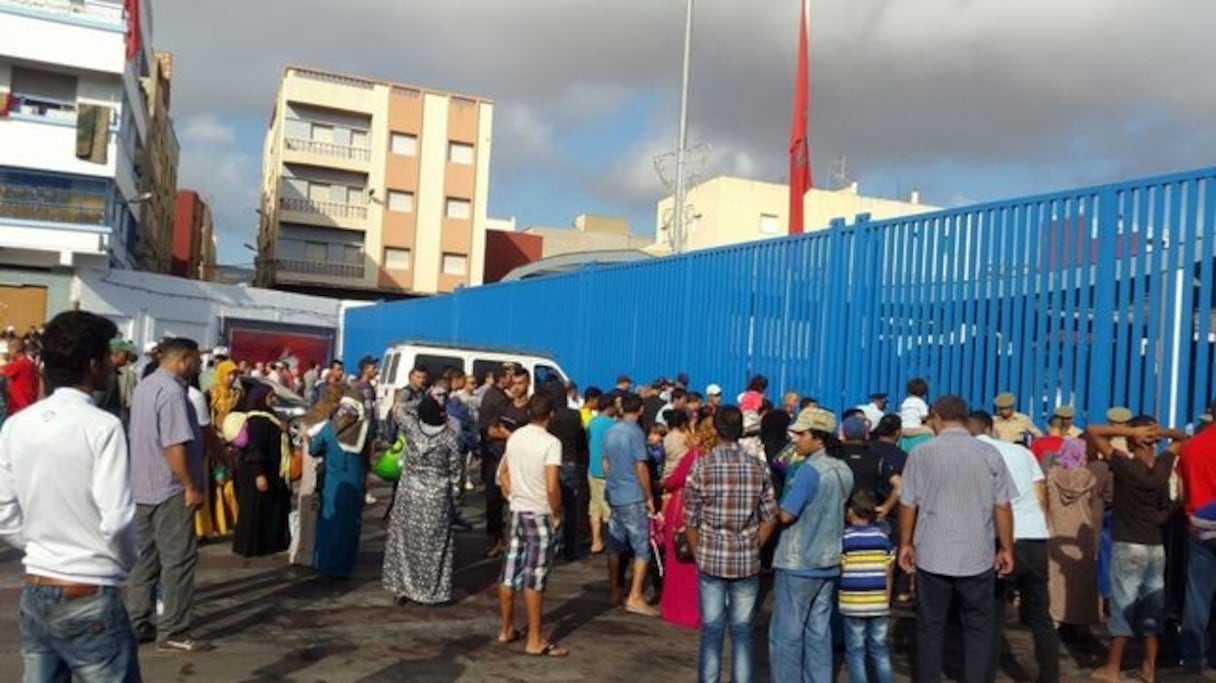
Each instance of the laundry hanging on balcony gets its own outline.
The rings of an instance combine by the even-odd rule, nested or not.
[[[107,106],[81,103],[78,107],[76,133],[76,158],[100,164],[108,163],[108,148],[109,126],[111,115],[111,108]]]

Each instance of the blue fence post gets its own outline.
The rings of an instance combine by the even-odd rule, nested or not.
[[[1092,343],[1090,347],[1088,395],[1083,406],[1077,406],[1079,421],[1089,424],[1106,422],[1104,412],[1111,404],[1111,369],[1113,365],[1115,327],[1124,316],[1125,312],[1115,310],[1115,292],[1110,283],[1115,282],[1116,245],[1120,242],[1119,199],[1113,188],[1107,187],[1100,192],[1097,199],[1097,257],[1095,265],[1086,267],[1087,278],[1084,286],[1094,287],[1094,302],[1091,314]]]

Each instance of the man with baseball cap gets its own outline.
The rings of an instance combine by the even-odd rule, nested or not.
[[[773,681],[833,681],[831,620],[835,605],[835,587],[840,574],[845,505],[853,490],[853,473],[843,461],[828,455],[827,448],[835,444],[836,419],[832,413],[817,408],[801,412],[788,431],[797,454],[787,473],[786,490],[780,502],[778,516],[785,528],[778,541],[773,560],[775,572],[773,613],[769,631],[770,658]]]
[[[868,427],[871,431],[877,426],[886,412],[886,408],[888,395],[882,392],[875,392],[870,395],[870,401],[857,407],[864,412],[865,417],[869,424]]]
[[[712,383],[707,386],[705,394],[708,404],[716,409],[720,405],[721,405],[723,392],[722,388],[716,383]]]
[[[1039,438],[1044,435],[1034,424],[1030,417],[1022,413],[1016,411],[1016,396],[1011,393],[1001,393],[994,398],[995,413],[994,418],[994,433],[998,439],[1011,443],[1026,444],[1028,434],[1034,438]]]

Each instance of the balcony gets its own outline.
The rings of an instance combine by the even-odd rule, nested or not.
[[[282,273],[302,274],[306,275],[352,279],[363,279],[365,274],[365,266],[361,264],[339,263],[298,259],[278,259],[275,263],[277,272]]]
[[[125,27],[123,6],[121,2],[97,0],[0,0],[0,11],[11,11],[22,13],[43,15],[49,18],[75,20],[110,27]]]
[[[122,74],[126,68],[124,40],[127,22],[121,0],[0,0],[0,36],[4,36],[4,57],[23,62],[42,62],[103,73]]]
[[[280,201],[280,206],[283,210],[303,214],[313,214],[335,219],[341,219],[363,221],[367,218],[367,206],[318,201],[304,198],[282,197]]]
[[[346,145],[335,145],[331,142],[318,142],[314,140],[303,140],[298,137],[287,137],[282,141],[288,152],[297,152],[301,154],[314,154],[318,157],[328,157],[362,163],[367,163],[372,157],[372,150],[365,147],[350,147]]]

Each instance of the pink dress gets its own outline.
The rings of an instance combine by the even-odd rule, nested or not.
[[[682,562],[676,559],[675,542],[676,532],[684,526],[683,490],[692,466],[701,453],[694,448],[685,455],[663,485],[665,492],[671,494],[664,511],[664,519],[667,526],[664,533],[665,571],[660,604],[661,619],[673,625],[697,629],[701,627],[699,607],[697,567],[694,562]]]

